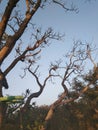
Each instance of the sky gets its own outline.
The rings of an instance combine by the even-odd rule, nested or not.
[[[97,46],[95,47],[98,48],[98,1],[93,0],[90,2],[84,2],[87,0],[74,0],[74,2],[73,2],[79,10],[79,12],[78,13],[72,12],[66,12],[59,6],[52,4],[46,6],[43,10],[39,9],[37,13],[35,15],[32,20],[35,23],[44,30],[45,30],[49,27],[53,27],[54,31],[59,32],[63,34],[65,34],[65,36],[62,41],[58,42],[59,41],[52,41],[52,43],[41,51],[41,60],[39,60],[37,64],[39,64],[41,69],[40,68],[41,74],[41,80],[42,80],[47,72],[47,70],[49,67],[50,63],[55,61],[62,57],[69,51],[73,44],[73,40],[80,40],[85,43],[91,43]],[[13,70],[9,73],[7,77],[8,83],[10,87],[8,90],[4,90],[5,97],[7,95],[20,95],[25,92],[25,91],[28,87],[33,93],[39,89],[35,81],[31,75],[27,74],[27,76],[23,79],[20,78],[20,75],[23,74],[23,65],[22,67],[20,63],[15,67],[15,70]],[[58,96],[63,90],[60,85],[58,80],[59,79],[55,80],[55,84],[51,84],[49,81],[44,91],[39,98],[35,98],[32,101],[36,102],[38,105],[42,105],[46,104],[48,105],[52,103],[56,100]],[[23,35],[23,38],[25,43],[29,43],[28,38],[31,30],[30,29],[28,33]],[[97,63],[98,62],[98,58],[97,53],[98,55],[98,51],[97,49],[95,56],[94,54],[94,59]],[[2,3],[0,6],[1,10],[2,8],[3,10],[4,6]],[[21,9],[24,10],[24,7],[22,3]],[[5,61],[4,66],[5,68],[7,65]],[[90,68],[93,65],[89,64],[88,64]],[[7,63],[9,64],[10,59]]]

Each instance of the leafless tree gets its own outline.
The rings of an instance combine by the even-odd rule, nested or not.
[[[0,97],[4,96],[3,95],[3,88],[4,86],[7,90],[10,86],[9,87],[8,83],[6,76],[10,73],[12,69],[15,69],[15,67],[19,62],[24,63],[28,63],[28,67],[27,65],[24,70],[24,71],[26,75],[26,71],[30,72],[34,78],[35,78],[37,83],[39,86],[39,91],[34,93],[30,93],[26,99],[27,99],[25,104],[24,105],[24,109],[26,109],[32,98],[37,97],[42,93],[45,87],[48,80],[49,79],[53,77],[59,77],[61,80],[61,84],[64,90],[64,91],[60,97],[56,102],[51,105],[50,110],[45,120],[46,121],[48,121],[52,116],[54,109],[60,104],[65,102],[69,102],[69,99],[68,101],[64,101],[64,97],[68,95],[68,89],[65,83],[66,82],[68,82],[68,78],[69,78],[71,74],[80,73],[81,69],[80,68],[80,64],[87,58],[87,54],[83,56],[83,50],[77,50],[76,43],[71,53],[67,55],[69,58],[69,63],[65,65],[67,66],[62,68],[58,62],[55,66],[54,64],[50,67],[49,72],[43,82],[44,83],[41,83],[37,74],[36,73],[38,70],[39,66],[37,66],[34,71],[32,68],[37,59],[37,57],[41,52],[44,45],[44,47],[49,43],[50,39],[55,40],[59,40],[63,37],[59,33],[55,33],[53,29],[52,28],[48,28],[45,32],[41,31],[41,29],[37,28],[31,21],[35,14],[39,9],[43,9],[46,5],[47,4],[51,3],[61,7],[66,11],[73,11],[78,12],[78,9],[72,4],[69,8],[67,5],[64,0],[57,0],[59,1],[53,0],[49,0],[51,1],[45,0],[23,0],[25,1],[17,0],[7,0],[5,6],[4,10],[2,10],[2,14],[0,18],[0,69]],[[27,31],[28,27],[29,25],[33,30],[31,35],[32,39],[32,43],[33,44],[29,45],[27,43],[23,43],[25,44],[25,48],[23,50],[22,45],[23,45],[22,36]],[[1,102],[0,105],[0,127],[2,126],[4,117],[5,117],[6,111],[6,107],[5,103]],[[14,60],[13,58],[12,61],[4,70],[2,69],[4,61],[6,63],[7,58],[12,54],[12,50],[13,51],[17,54]],[[55,73],[60,69],[64,69],[64,76],[60,75],[60,73]],[[24,5],[24,10],[21,10],[19,7],[20,3]],[[88,49],[88,55],[91,61],[92,61],[90,54]],[[5,1],[0,0],[0,4],[1,4]],[[78,58],[77,56],[78,53]]]
[[[7,90],[10,86],[9,87],[7,79],[6,77],[11,70],[14,69],[18,62],[19,64],[20,60],[22,63],[26,62],[29,64],[30,64],[34,65],[37,55],[39,55],[40,52],[41,54],[42,47],[48,44],[50,39],[59,40],[60,40],[62,36],[59,34],[54,32],[52,28],[48,28],[43,34],[41,30],[42,29],[37,28],[31,21],[34,16],[34,15],[39,9],[43,9],[47,3],[48,4],[51,3],[61,7],[66,11],[75,11],[76,13],[76,9],[74,6],[68,7],[64,1],[60,1],[50,0],[51,1],[43,0],[26,0],[22,1],[18,0],[11,1],[13,0],[7,0],[5,4],[4,10],[2,10],[2,13],[0,17],[0,58],[0,97],[4,96],[3,95],[2,87],[3,88],[4,86]],[[28,28],[28,26],[31,26],[32,30],[32,45],[26,45],[26,42],[25,44],[26,48],[24,50],[22,49],[21,48],[23,42],[21,36],[25,33]],[[45,79],[44,84],[40,84],[38,79],[34,72],[31,72],[30,68],[28,68],[29,72],[32,73],[33,76],[35,76],[36,80],[40,87],[40,92],[33,94],[30,95],[30,97],[28,97],[27,101],[27,105],[34,96],[37,97],[41,94],[46,84],[46,81],[52,76],[50,75]],[[14,59],[12,61],[5,69],[6,70],[2,70],[3,63],[5,62],[9,55],[11,55],[12,51],[16,51],[17,57]],[[3,118],[4,118],[2,105],[0,105],[0,126],[1,126]],[[22,10],[19,7],[20,3],[24,5],[24,10]],[[0,4],[1,4],[5,1],[0,0]]]
[[[75,42],[73,47],[71,51],[66,55],[66,58],[70,59],[68,63],[67,61],[65,66],[60,66],[60,62],[57,62],[57,64],[53,65],[56,69],[55,68],[56,73],[56,77],[57,75],[61,80],[61,87],[63,87],[63,91],[64,90],[57,100],[52,104],[51,105],[49,110],[45,118],[45,125],[40,129],[42,130],[46,130],[48,125],[49,120],[51,120],[51,118],[52,118],[56,108],[62,105],[63,105],[73,102],[83,95],[90,87],[93,83],[92,81],[90,82],[85,86],[84,85],[78,93],[77,91],[74,97],[69,96],[70,88],[72,88],[71,79],[70,77],[73,75],[74,79],[76,77],[82,76],[84,70],[85,62],[88,58],[94,65],[94,68],[93,73],[97,75],[94,76],[96,77],[95,80],[98,80],[98,70],[96,64],[93,59],[91,55],[92,50],[90,49],[90,45],[88,44],[82,44],[82,42],[78,41],[76,42]],[[57,72],[60,68],[61,71],[63,69],[62,73],[60,73],[60,70],[59,73]],[[63,75],[60,74],[62,74],[63,72]]]
[[[40,77],[37,74],[37,72],[39,68],[39,66],[33,71],[31,67],[32,62],[27,68],[28,71],[34,76],[39,87],[40,88],[39,91],[31,94],[30,95],[24,107],[25,108],[27,107],[30,102],[32,98],[37,97],[41,94],[45,87],[48,80],[54,78],[60,78],[61,87],[62,87],[64,91],[63,91],[59,97],[54,103],[50,105],[50,108],[45,118],[45,121],[44,126],[42,126],[41,130],[46,130],[48,125],[49,120],[52,118],[56,108],[62,105],[73,102],[83,95],[90,87],[91,84],[93,84],[93,82],[89,82],[86,86],[82,86],[84,87],[78,92],[75,93],[77,94],[73,97],[69,96],[70,88],[72,88],[71,83],[71,76],[72,78],[72,79],[76,77],[82,76],[82,75],[84,71],[85,61],[90,60],[94,65],[94,74],[96,69],[96,64],[95,64],[91,55],[91,50],[89,50],[88,46],[91,46],[88,44],[84,44],[80,41],[75,41],[73,45],[72,50],[68,51],[70,52],[64,56],[65,63],[64,63],[61,61],[60,60],[55,62],[55,64],[51,63],[48,75],[47,76],[44,80],[42,84],[40,81]]]

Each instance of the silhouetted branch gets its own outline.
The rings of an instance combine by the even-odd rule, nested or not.
[[[52,1],[62,7],[65,11],[74,11],[78,13],[78,9],[72,4],[74,3],[72,3],[70,8],[68,8],[64,2],[56,0],[54,0]]]

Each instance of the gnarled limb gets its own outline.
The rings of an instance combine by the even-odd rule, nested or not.
[[[41,2],[41,0],[37,0],[36,4],[35,5],[32,9],[31,12],[27,14],[23,21],[20,25],[19,30],[18,28],[17,32],[14,32],[16,33],[12,36],[9,36],[7,41],[6,42],[5,46],[1,49],[0,54],[0,64],[2,64],[3,60],[9,55],[15,45],[17,40],[20,38],[27,26],[32,17],[40,6]],[[1,32],[1,37],[3,35]]]

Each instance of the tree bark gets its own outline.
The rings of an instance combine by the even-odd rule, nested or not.
[[[2,126],[3,127],[6,114],[7,106],[6,102],[1,102],[0,100],[0,130],[1,130]],[[5,76],[3,74],[1,70],[0,71],[0,97],[3,97],[2,88],[2,87],[6,87],[5,84]],[[7,85],[8,87],[8,84]]]
[[[7,104],[3,102],[0,102],[0,130],[3,129],[5,122],[6,116]]]
[[[12,0],[14,1],[10,0],[9,0],[8,4],[5,10],[4,14],[0,23],[0,42],[2,37],[2,36],[5,30],[9,19],[12,12],[12,11],[16,5],[19,0]]]
[[[2,111],[2,103],[0,103],[0,130],[2,127],[3,118]]]

